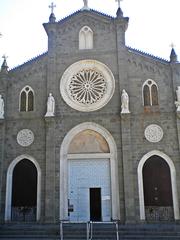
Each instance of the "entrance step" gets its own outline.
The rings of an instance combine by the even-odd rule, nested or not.
[[[25,240],[23,239],[34,240],[46,239],[50,240],[59,239],[59,225],[55,224],[31,224],[29,223],[25,224],[19,223],[15,223],[13,224],[6,224],[0,225],[0,239],[7,240],[5,239],[12,240]]]
[[[119,225],[119,240],[180,240],[180,225],[176,224],[135,224],[133,225]],[[59,224],[4,224],[0,226],[0,239],[7,240],[44,240],[51,240],[60,239],[59,230]],[[63,225],[63,233],[64,240],[86,240],[86,223],[77,224],[73,224],[67,223]],[[93,225],[93,240],[116,240],[115,224],[95,223]]]

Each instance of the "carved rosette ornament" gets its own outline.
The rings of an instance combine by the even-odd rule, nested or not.
[[[149,142],[156,143],[162,140],[163,136],[163,132],[162,128],[158,125],[154,124],[150,124],[152,125],[147,126],[144,133],[145,135],[145,137]]]
[[[18,132],[17,137],[17,141],[19,145],[23,147],[27,147],[31,145],[33,143],[34,139],[34,135],[32,131],[28,129],[22,129],[22,130]]]
[[[89,112],[94,111],[101,108],[107,104],[111,98],[114,92],[115,86],[115,81],[112,73],[109,68],[105,65],[97,61],[93,60],[82,60],[71,65],[64,73],[61,79],[60,84],[60,91],[63,98],[66,103],[71,107],[79,111]]]

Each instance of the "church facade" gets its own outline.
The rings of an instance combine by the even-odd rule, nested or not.
[[[180,182],[180,68],[175,51],[171,51],[170,62],[126,46],[125,41],[125,35],[128,25],[128,18],[124,16],[119,6],[116,17],[112,17],[86,7],[57,22],[54,13],[50,14],[49,22],[43,25],[48,36],[48,51],[41,55],[9,71],[5,58],[1,68],[0,81],[0,222],[32,221],[53,223],[62,220],[77,222],[119,220],[123,223],[148,222],[171,222],[179,220]]]

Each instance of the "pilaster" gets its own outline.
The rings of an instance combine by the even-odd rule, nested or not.
[[[4,220],[5,199],[5,191],[6,181],[6,177],[4,169],[4,163],[5,145],[5,138],[6,124],[5,119],[0,119],[0,222],[3,222]],[[6,62],[5,59],[1,68],[0,77],[0,94],[1,94],[4,101],[5,118],[6,118],[7,112],[7,87],[9,80],[8,71],[8,67]],[[3,209],[3,214],[2,212]]]
[[[122,148],[123,166],[124,186],[124,193],[125,213],[125,222],[128,223],[133,223],[135,220],[135,208],[134,191],[133,164],[132,155],[132,151],[131,132],[131,114],[129,113],[127,114],[121,114],[121,128],[122,144]]]
[[[54,117],[47,117],[46,119],[45,117],[46,133],[46,162],[45,189],[45,221],[48,222],[55,222],[55,121]]]

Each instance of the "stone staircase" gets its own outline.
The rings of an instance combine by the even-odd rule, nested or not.
[[[55,224],[34,224],[26,223],[28,224],[17,223],[14,223],[10,224],[6,224],[0,225],[0,240],[2,239],[4,240],[8,239],[9,240],[23,240],[27,239],[30,240],[49,239],[47,240],[59,239],[59,226]]]
[[[176,224],[136,224],[134,225],[119,225],[119,240],[176,240],[180,240],[180,225]],[[49,239],[47,240],[60,239],[59,230],[59,225],[55,224],[5,224],[0,226],[0,239],[7,240],[42,240]],[[116,231],[115,224],[101,223],[93,223],[93,231],[92,239],[97,240],[116,240]],[[85,223],[79,224],[71,224],[67,223],[63,225],[63,240],[86,240],[87,235],[86,231],[87,227]]]

